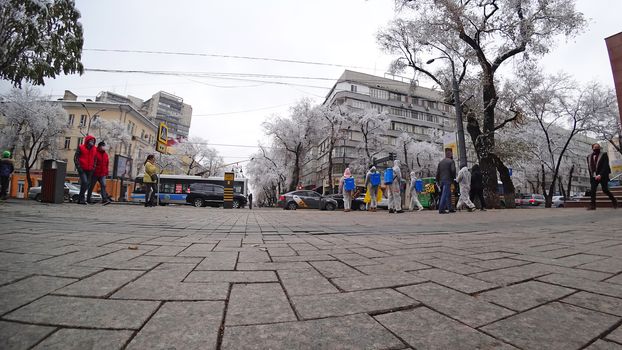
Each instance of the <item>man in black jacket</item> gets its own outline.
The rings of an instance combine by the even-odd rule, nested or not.
[[[441,214],[452,213],[456,211],[452,208],[451,199],[451,185],[456,176],[456,169],[451,148],[446,148],[445,153],[446,157],[438,164],[436,179],[437,183],[441,189],[441,197],[439,205],[439,213]]]
[[[617,209],[618,205],[617,201],[608,188],[609,176],[611,172],[608,156],[606,152],[601,152],[600,145],[596,143],[592,145],[593,152],[587,158],[589,172],[590,176],[591,192],[591,203],[587,210],[596,210],[596,191],[599,183],[600,184],[603,192],[608,195],[609,199],[612,201],[613,207]]]

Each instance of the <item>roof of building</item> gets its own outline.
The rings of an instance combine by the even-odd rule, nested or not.
[[[412,82],[408,83],[402,81],[373,75],[349,70],[345,70],[336,83],[343,82],[356,82],[371,87],[394,92],[402,94],[420,97],[436,101],[443,101],[443,91],[432,89],[413,84]],[[330,96],[334,89],[333,87],[326,97]]]

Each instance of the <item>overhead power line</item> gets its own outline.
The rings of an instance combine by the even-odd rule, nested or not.
[[[129,53],[149,54],[168,55],[191,56],[207,57],[228,58],[239,59],[254,60],[271,61],[285,63],[303,64],[312,65],[346,68],[369,69],[373,68],[350,65],[339,64],[320,62],[298,60],[264,57],[245,56],[235,55],[214,54],[204,53],[180,52],[166,51],[144,50],[114,49],[87,48],[82,51],[106,52]]]

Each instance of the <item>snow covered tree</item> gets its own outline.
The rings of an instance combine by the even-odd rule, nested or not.
[[[275,206],[278,199],[278,196],[286,186],[288,168],[286,164],[287,153],[276,149],[270,149],[266,150],[263,146],[260,146],[260,151],[252,155],[250,161],[245,168],[245,172],[249,177],[250,186],[255,190],[255,198],[258,202],[263,203],[269,206]]]
[[[566,75],[548,76],[538,71],[534,71],[535,74],[523,74],[520,79],[511,84],[517,97],[516,102],[517,106],[522,109],[529,119],[522,134],[530,145],[529,151],[533,159],[537,159],[541,166],[541,179],[542,192],[546,198],[546,207],[551,207],[552,198],[565,167],[572,169],[572,165],[569,161],[569,156],[573,153],[577,154],[582,151],[575,146],[574,137],[585,131],[589,121],[607,112],[610,106],[610,102],[606,95],[601,95],[602,87],[597,83],[590,83],[584,86],[580,86]]]
[[[359,147],[363,154],[365,163],[368,167],[372,163],[372,159],[377,155],[383,151],[383,147],[386,140],[385,136],[390,126],[390,121],[385,110],[381,112],[373,108],[368,108],[361,111],[348,110],[347,115],[347,119],[353,130],[361,133],[363,139]]]
[[[199,137],[191,137],[188,141],[182,142],[174,146],[174,154],[182,158],[183,168],[187,168],[186,175],[199,172],[203,174],[207,177],[216,175],[224,163],[222,158],[216,149],[208,146],[207,140]]]
[[[0,113],[4,119],[0,143],[5,147],[12,150],[21,161],[26,172],[27,181],[30,188],[33,184],[30,173],[32,168],[36,166],[41,157],[46,155],[52,157],[56,156],[58,139],[64,132],[68,115],[59,103],[50,102],[41,96],[38,90],[27,85],[24,89],[12,89],[6,97],[6,101],[0,104]]]
[[[317,141],[319,128],[318,121],[313,118],[315,114],[312,112],[311,100],[304,99],[290,109],[290,118],[275,117],[263,124],[266,135],[273,138],[273,148],[283,148],[292,155],[292,171],[289,183],[287,187],[289,192],[295,190],[300,181],[300,174],[302,162],[310,149]]]
[[[319,106],[313,109],[313,114],[319,122],[319,126],[322,131],[323,136],[323,142],[326,142],[326,152],[328,156],[328,182],[330,185],[329,193],[334,193],[334,188],[333,171],[334,163],[333,159],[335,146],[340,141],[345,140],[349,137],[352,126],[347,114],[347,110],[343,109],[339,106]]]
[[[586,25],[583,15],[575,10],[575,0],[543,0],[501,1],[497,0],[477,1],[447,0],[396,0],[399,11],[410,19],[396,21],[378,37],[380,45],[387,51],[402,56],[392,64],[395,70],[409,68],[430,78],[448,92],[447,79],[442,79],[422,65],[425,60],[439,53],[451,63],[453,69],[447,69],[459,82],[473,60],[477,63],[480,97],[479,107],[465,112],[467,128],[479,157],[483,175],[485,191],[489,199],[497,196],[497,170],[500,174],[505,189],[514,192],[508,169],[495,153],[495,132],[519,117],[513,114],[501,117],[497,114],[499,70],[505,63],[521,54],[523,59],[527,60],[546,54],[558,36],[573,37]]]
[[[119,145],[126,146],[130,144],[132,139],[131,134],[127,131],[127,127],[121,122],[117,120],[108,120],[98,117],[93,120],[91,127],[92,134],[96,137],[97,141],[104,141],[110,150]]]
[[[81,55],[83,43],[83,34],[82,25],[78,22],[80,15],[73,0],[0,0],[0,78],[11,81],[15,86],[21,86],[23,80],[36,85],[43,85],[46,77],[54,78],[58,74],[83,73],[83,66],[81,62]]]
[[[620,121],[619,111],[615,92],[612,88],[603,86],[595,83],[594,87],[597,91],[595,92],[602,100],[604,107],[599,113],[593,116],[588,122],[586,127],[588,131],[594,135],[597,139],[606,141],[613,146],[616,151],[622,155],[622,125]]]

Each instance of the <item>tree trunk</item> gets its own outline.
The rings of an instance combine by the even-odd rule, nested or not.
[[[28,188],[31,188],[33,185],[33,183],[30,171],[31,169],[27,161],[25,165],[26,178],[27,180]]]
[[[334,192],[333,177],[333,157],[334,143],[330,142],[329,144],[328,163],[328,174],[329,190],[328,194],[333,194]]]
[[[546,190],[546,175],[545,171],[544,166],[545,165],[541,164],[542,178],[541,182],[541,186],[542,194],[546,196],[547,195]]]
[[[571,192],[572,180],[575,167],[573,163],[572,165],[569,172],[567,190],[566,189],[567,198],[565,194],[566,200],[568,200],[571,194]]]
[[[510,175],[509,170],[497,156],[493,154],[493,156],[496,162],[496,166],[502,182],[503,188],[504,203],[506,208],[515,208],[515,188],[511,179]]]
[[[298,146],[295,153],[294,152],[295,156],[294,167],[292,173],[292,177],[288,190],[289,192],[294,191],[295,191],[299,182],[300,172],[300,151]]]

